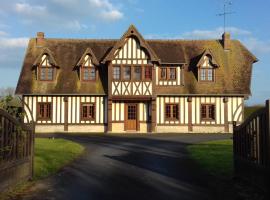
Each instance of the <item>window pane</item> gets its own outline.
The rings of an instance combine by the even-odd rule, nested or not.
[[[89,80],[95,80],[96,78],[96,72],[95,68],[92,67],[88,70],[90,71],[90,75]]]
[[[213,105],[209,105],[208,110],[209,108],[209,117],[207,118],[211,119],[215,119],[215,106]]]
[[[40,104],[39,108],[40,107],[39,113],[39,117],[44,118],[45,117],[44,110],[44,104]]]
[[[178,105],[173,105],[173,117],[174,119],[178,119]]]
[[[123,76],[124,80],[130,80],[131,78],[131,70],[130,66],[126,66],[128,67],[124,67],[124,69]]]
[[[170,105],[166,105],[166,111],[165,115],[166,113],[166,118],[170,118],[171,116],[171,109]]]
[[[166,68],[161,68],[161,79],[166,79]]]
[[[201,69],[200,72],[201,72],[200,75],[200,80],[204,81],[206,76],[206,70],[205,69]]]
[[[145,79],[152,79],[152,70],[151,66],[146,66],[145,69]]]
[[[208,69],[208,79],[209,81],[213,81],[213,69]]]
[[[113,68],[113,79],[118,80],[120,79],[120,68],[121,67],[117,66]]]
[[[170,68],[170,73],[169,78],[172,79],[176,79],[176,69],[174,68]]]
[[[84,68],[83,71],[83,80],[89,80],[89,70],[86,68]]]
[[[206,119],[207,118],[206,113],[206,105],[201,105],[201,117],[202,119]]]
[[[46,80],[46,68],[40,68],[41,72],[40,70],[40,80]]]
[[[134,79],[137,80],[141,80],[141,68],[142,67],[138,66],[134,68]]]
[[[49,118],[50,118],[51,114],[51,108],[50,104],[46,104],[46,117]]]
[[[48,69],[47,73],[48,71],[48,77],[47,75],[48,80],[53,80],[53,68],[48,68],[47,71]]]
[[[82,116],[83,118],[87,118],[87,106],[83,106],[82,109]]]
[[[94,105],[89,105],[89,118],[92,119],[94,118],[94,112],[95,114],[94,109]]]

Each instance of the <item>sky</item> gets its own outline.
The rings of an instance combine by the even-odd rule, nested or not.
[[[134,24],[142,35],[147,39],[220,39],[223,32],[223,18],[216,15],[223,12],[224,0],[48,0],[44,1],[36,0],[0,0],[0,87],[16,87],[29,37],[36,37],[36,32],[40,31],[45,32],[45,37],[54,38],[90,38],[119,39],[129,26],[130,24]],[[233,14],[227,16],[227,21],[226,30],[231,33],[233,39],[239,39],[260,61],[253,65],[252,81],[251,85],[252,95],[246,103],[249,105],[259,104],[263,104],[265,100],[270,98],[270,14],[269,10],[270,4],[270,0],[232,0],[226,3],[228,12],[233,12]]]

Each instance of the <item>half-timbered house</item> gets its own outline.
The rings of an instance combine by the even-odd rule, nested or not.
[[[244,100],[251,96],[250,87],[252,67],[253,63],[257,61],[256,57],[251,53],[237,40],[231,40],[229,33],[224,33],[221,39],[213,40],[146,40],[132,24],[120,39],[107,40],[101,39],[55,39],[45,38],[44,33],[39,32],[36,38],[30,39],[17,86],[16,93],[22,95],[25,105],[31,110],[26,117],[33,116],[37,132],[130,132],[231,132],[232,122],[236,120],[239,124],[244,118]]]

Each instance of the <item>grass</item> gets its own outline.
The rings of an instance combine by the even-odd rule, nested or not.
[[[191,156],[201,167],[209,173],[220,178],[231,178],[233,174],[233,159],[232,140],[226,140],[210,141],[201,143],[188,146],[188,150],[191,155]]]
[[[62,139],[57,139],[35,138],[35,147],[34,170],[34,177],[33,182],[24,182],[20,183],[14,187],[0,195],[0,200],[9,199],[16,199],[18,195],[22,194],[35,183],[35,181],[45,178],[56,173],[64,166],[71,162],[77,157],[84,151],[84,147],[77,143],[68,140]]]
[[[53,139],[37,138],[35,141],[35,148],[34,171],[34,180],[41,179],[50,176],[50,175],[55,173],[62,167],[69,163],[77,157],[83,152],[84,148],[84,147],[77,143],[68,140],[62,139]]]

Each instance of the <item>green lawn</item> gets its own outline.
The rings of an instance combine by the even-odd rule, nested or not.
[[[192,145],[188,146],[188,150],[191,155],[191,156],[200,166],[211,174],[222,178],[231,178],[233,174],[233,153],[232,140],[220,140],[218,141],[211,141]]]
[[[35,141],[35,148],[34,171],[34,178],[35,180],[47,177],[48,176],[55,173],[62,167],[70,162],[84,151],[84,147],[77,143],[68,140],[62,139],[49,139],[37,138]]]

